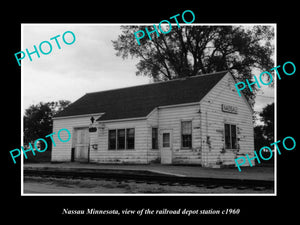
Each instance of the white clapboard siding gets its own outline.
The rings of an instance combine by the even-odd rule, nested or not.
[[[239,154],[244,154],[253,153],[254,149],[254,140],[252,116],[252,112],[249,106],[243,98],[239,96],[235,88],[233,79],[231,75],[227,74],[222,79],[200,102],[202,132],[202,137],[205,142],[202,148],[202,156],[203,166],[213,166],[217,164],[222,165],[235,165],[234,159],[236,158],[236,154],[232,150],[228,150],[224,153],[221,153],[222,148],[224,148],[224,123],[236,124],[239,131],[237,135],[240,139],[239,143],[240,147]],[[222,104],[234,106],[238,108],[238,113],[234,114],[225,112],[222,111]],[[207,135],[210,139],[210,147],[206,141]]]
[[[152,127],[159,128],[158,113],[158,109],[156,108],[148,115],[147,120],[147,151],[148,149],[147,155],[148,163],[160,163],[160,153],[159,149],[152,149]]]
[[[200,137],[200,126],[199,107],[199,103],[194,103],[192,104],[186,104],[174,106],[164,107],[159,107],[156,112],[148,119],[150,125],[158,126],[160,136],[162,130],[172,130],[173,137],[172,140],[172,152],[173,150],[172,159],[172,164],[201,164],[201,160],[200,145],[201,144]],[[192,149],[189,150],[181,148],[181,122],[187,120],[192,121]],[[150,137],[148,140],[149,146],[151,146],[151,127],[148,132]],[[160,157],[159,151],[155,151],[157,152],[157,157]],[[161,148],[161,143],[159,143],[159,148]],[[161,140],[161,138],[158,139]]]
[[[90,122],[90,115],[88,116],[83,116],[64,118],[57,118],[53,120],[53,132],[55,132],[54,138],[56,145],[56,146],[52,145],[52,150],[51,161],[55,162],[56,161],[70,161],[71,159],[71,150],[74,144],[74,132],[76,128],[86,128],[89,126]],[[71,137],[70,141],[64,143],[58,140],[57,133],[62,128],[68,129],[71,133]],[[65,130],[60,134],[66,134]],[[62,137],[64,141],[67,137]]]
[[[98,146],[97,150],[91,149],[90,154],[90,161],[98,163],[138,163],[136,164],[148,163],[147,148],[147,137],[148,133],[147,128],[147,123],[146,119],[139,119],[137,120],[133,120],[110,122],[105,122],[104,128],[99,128],[96,133],[92,134],[94,136],[93,139]],[[135,148],[132,150],[108,150],[108,131],[111,129],[125,129],[128,128],[135,128]]]
[[[97,127],[97,131],[93,133],[89,133],[90,155],[89,160],[96,163],[136,163],[140,164],[151,163],[160,163],[161,135],[163,130],[172,130],[172,164],[196,164],[208,167],[213,167],[217,165],[235,165],[234,159],[240,155],[247,154],[252,154],[254,150],[254,142],[252,118],[252,112],[250,108],[243,98],[239,97],[234,85],[234,81],[231,75],[227,74],[221,80],[203,99],[199,102],[170,106],[161,106],[153,110],[146,118],[97,122],[93,123]],[[63,143],[58,140],[57,135],[53,135],[56,146],[53,145],[52,156],[52,161],[71,161],[71,150],[74,145],[74,133],[77,128],[87,128],[90,124],[90,115],[54,119],[53,128],[53,132],[57,133],[60,129],[65,128],[70,131],[72,137],[70,141]],[[125,129],[128,128],[135,128],[135,146],[134,150],[108,150],[108,130],[113,129]],[[238,134],[240,149],[238,155],[232,150],[224,150],[224,123],[236,124],[238,129]],[[192,121],[192,149],[182,149],[181,144],[181,122],[188,120]],[[158,127],[159,143],[159,149],[152,149],[152,127]],[[222,112],[222,104],[232,105],[238,108],[238,114]],[[64,140],[68,137],[61,136]],[[209,137],[210,144],[207,142]],[[67,133],[62,132],[62,135]]]

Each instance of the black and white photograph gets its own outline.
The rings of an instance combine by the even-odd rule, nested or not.
[[[258,150],[274,142],[274,131],[276,76],[270,69],[275,67],[276,51],[276,24],[193,24],[164,22],[157,26],[149,24],[138,25],[108,24],[22,24],[22,47],[24,54],[20,52],[19,61],[22,65],[23,144],[26,156],[22,160],[23,170],[22,195],[211,195],[276,195],[276,178],[275,147]],[[271,72],[259,76],[264,71]],[[235,85],[240,82],[242,87]]]
[[[5,5],[3,16],[2,106],[2,177],[3,208],[2,213],[4,221],[36,224],[45,223],[94,223],[99,224],[120,222],[131,224],[136,221],[143,223],[180,223],[215,224],[216,220],[224,224],[235,222],[245,223],[269,224],[279,220],[297,221],[298,210],[297,203],[298,190],[297,179],[299,160],[296,141],[298,131],[297,88],[297,6],[288,1],[279,3],[255,2],[224,2],[211,1],[158,3],[150,2],[113,2],[113,7],[107,2],[30,2]]]

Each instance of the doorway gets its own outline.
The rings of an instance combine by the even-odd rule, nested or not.
[[[162,130],[161,133],[161,147],[160,151],[161,159],[161,164],[172,164],[172,142],[173,137],[172,130]]]
[[[88,128],[77,128],[76,130],[75,128],[74,143],[74,161],[77,162],[88,162],[89,160],[89,133]]]

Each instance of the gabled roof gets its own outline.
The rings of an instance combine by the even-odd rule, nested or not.
[[[173,80],[169,81],[137,86],[111,90],[98,92],[88,93],[83,96],[62,111],[55,115],[55,117],[63,117],[80,115],[98,113],[105,113],[97,120],[110,120],[130,118],[146,117],[155,107],[197,102],[198,102],[223,78],[227,71],[223,71],[215,73]]]

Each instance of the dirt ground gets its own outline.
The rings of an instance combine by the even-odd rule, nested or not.
[[[184,186],[182,185],[151,184],[143,183],[137,183],[133,181],[118,181],[114,180],[92,179],[76,179],[35,177],[25,176],[24,179],[24,194],[41,194],[45,193],[52,194],[110,194],[118,193],[121,194],[144,193],[157,194],[161,193],[176,194],[180,194],[187,193],[196,194],[227,193],[236,194],[234,193],[251,194],[255,193],[258,194],[272,194],[275,190],[264,190],[242,189],[233,188],[229,189],[221,187],[208,188],[191,185]]]
[[[82,163],[29,163],[24,165],[24,168],[32,169],[39,170],[37,169],[58,170],[75,170],[93,169],[94,171],[99,170],[100,173],[102,170],[139,171],[147,171],[154,172],[160,174],[164,174],[181,176],[198,177],[202,177],[232,179],[246,179],[263,180],[274,181],[274,167],[246,167],[242,168],[242,172],[240,172],[235,168],[207,168],[198,166],[176,165],[149,164],[141,165],[134,164],[130,165],[118,164],[104,164]]]

